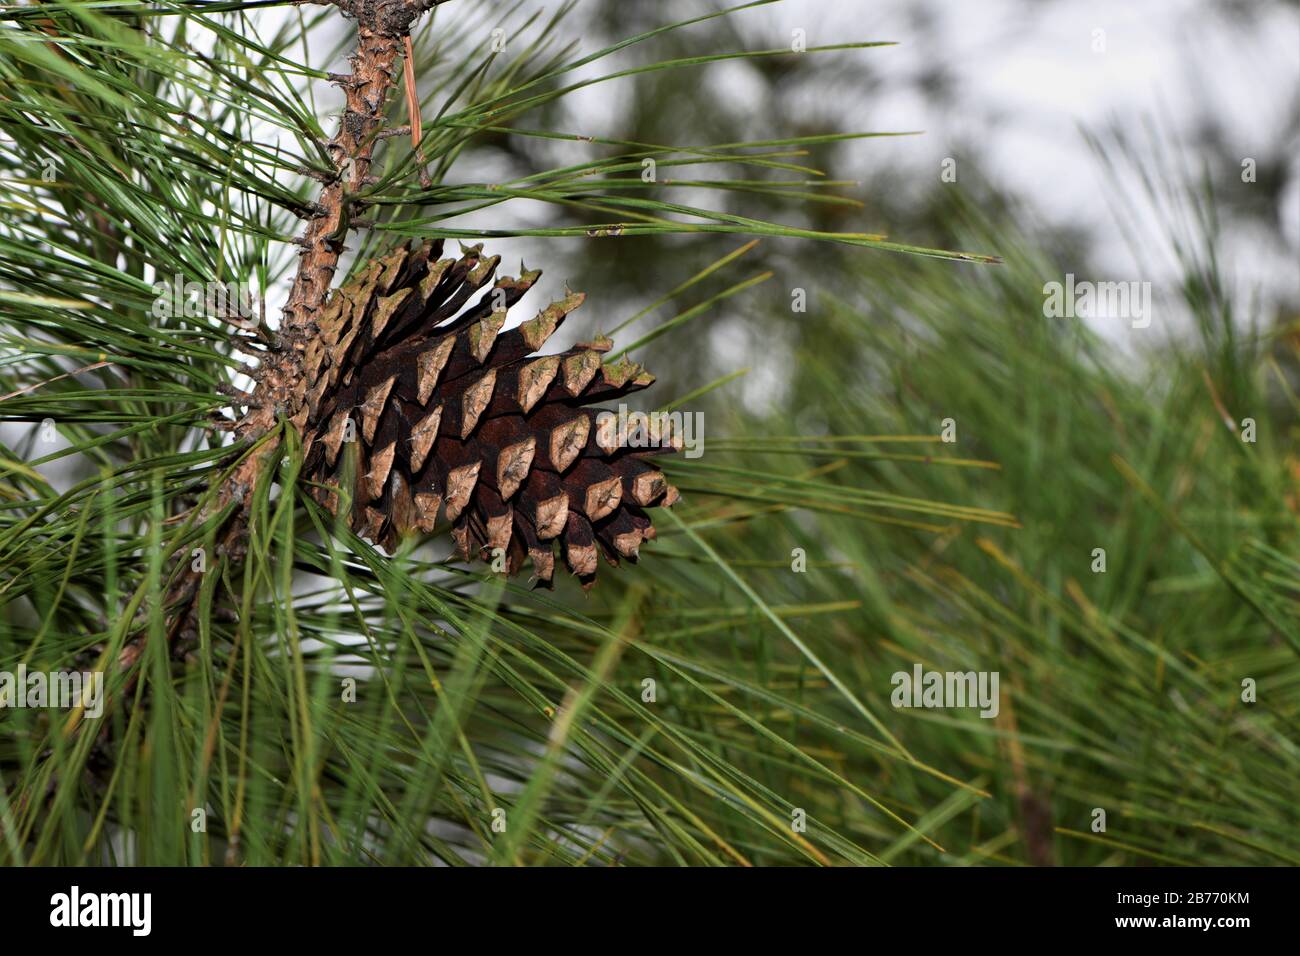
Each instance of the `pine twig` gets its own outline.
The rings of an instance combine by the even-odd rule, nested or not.
[[[344,89],[346,102],[336,133],[325,145],[337,172],[324,184],[304,233],[296,242],[301,248],[299,265],[285,305],[276,348],[264,356],[247,410],[232,429],[239,440],[255,441],[270,434],[282,419],[301,433],[308,413],[304,400],[304,357],[309,343],[318,334],[317,321],[329,293],[348,231],[358,224],[351,219],[352,198],[363,186],[369,174],[376,135],[384,121],[384,108],[394,80],[394,62],[409,46],[411,29],[420,16],[446,0],[312,0],[336,6],[357,23],[357,45],[350,59],[352,72],[332,77]],[[278,456],[280,439],[273,436],[224,480],[207,513],[231,512],[218,532],[217,558],[236,564],[245,556],[251,500],[264,470]],[[185,565],[167,593],[168,622],[164,633],[169,644],[181,635],[192,634],[202,574]],[[128,642],[119,657],[119,667],[129,668],[142,654],[145,635],[139,634]]]

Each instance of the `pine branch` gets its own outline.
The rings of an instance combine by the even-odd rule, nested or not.
[[[350,58],[351,72],[330,77],[345,91],[345,104],[338,128],[326,147],[336,172],[323,186],[299,245],[300,260],[283,313],[280,329],[255,375],[257,385],[247,401],[247,411],[233,428],[238,440],[262,445],[223,481],[206,516],[230,512],[218,534],[217,560],[237,565],[245,556],[252,496],[266,468],[278,455],[282,437],[271,434],[283,421],[301,433],[306,421],[304,357],[308,344],[318,333],[317,320],[326,301],[348,232],[358,224],[351,218],[354,198],[369,176],[373,149],[384,120],[384,108],[394,80],[394,62],[409,45],[411,29],[420,16],[446,0],[312,0],[338,8],[357,21],[357,46]],[[169,612],[165,635],[169,645],[179,637],[197,638],[196,615],[202,572],[183,567],[164,600]],[[119,658],[119,667],[128,668],[140,658],[145,638],[143,632],[126,644]]]

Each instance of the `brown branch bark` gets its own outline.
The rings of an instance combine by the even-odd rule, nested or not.
[[[285,305],[278,336],[256,371],[256,384],[246,412],[233,428],[237,438],[253,442],[268,435],[282,421],[301,431],[306,419],[304,351],[317,332],[317,319],[327,298],[350,227],[352,199],[366,179],[394,77],[394,63],[408,43],[412,26],[424,12],[446,0],[311,0],[336,6],[357,22],[357,46],[350,58],[351,73],[331,78],[345,90],[345,104],[337,131],[326,146],[337,174],[322,188],[313,217],[297,243],[301,248],[299,264]],[[280,442],[278,436],[269,439],[224,481],[207,513],[218,514],[235,505],[217,534],[216,558],[237,565],[245,556],[251,498],[265,469],[278,458]],[[202,575],[185,565],[171,585],[164,602],[169,617],[165,633],[169,643],[184,635],[194,636],[194,618]],[[120,667],[130,667],[142,653],[144,636],[140,634],[127,644],[119,658]]]

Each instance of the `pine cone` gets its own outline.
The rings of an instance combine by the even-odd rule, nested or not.
[[[482,257],[482,246],[463,247],[460,259],[438,259],[443,243],[429,240],[417,250],[404,248],[369,263],[358,279],[332,292],[305,353],[306,404],[299,416],[304,439],[305,475],[317,500],[337,515],[345,469],[345,444],[354,440],[359,454],[347,522],[362,535],[390,550],[404,534],[433,531],[442,509],[461,555],[491,561],[500,547],[508,574],[518,572],[526,554],[534,567],[534,584],[552,585],[557,540],[567,566],[588,588],[594,583],[598,549],[613,566],[622,558],[635,562],[641,542],[656,536],[646,508],[671,505],[679,496],[648,458],[675,450],[680,441],[665,433],[655,447],[632,451],[614,430],[598,428],[593,402],[620,398],[651,385],[654,377],[633,362],[601,363],[612,342],[604,337],[550,357],[533,355],[585,297],[571,292],[513,330],[502,332],[507,312],[539,278],[540,271],[521,270],[519,278],[499,278],[468,308],[469,298],[492,281],[500,256]]]

